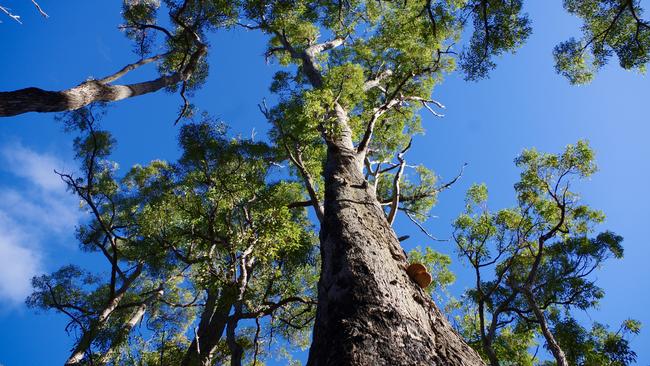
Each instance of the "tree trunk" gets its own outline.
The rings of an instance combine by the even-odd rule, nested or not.
[[[235,299],[233,290],[226,289],[219,295],[213,291],[209,291],[205,306],[200,319],[196,335],[186,352],[181,365],[184,366],[211,366],[214,353],[228,322],[229,314]]]
[[[480,328],[481,343],[483,350],[489,361],[490,366],[499,366],[500,364],[492,343],[493,341],[494,333],[492,328],[495,328],[496,323],[497,319],[493,317],[489,336],[485,331],[485,301],[481,298],[479,302],[478,310],[481,330]],[[480,277],[478,277],[477,288],[480,288]],[[482,297],[484,295],[478,295]]]
[[[550,330],[546,319],[543,312],[537,305],[535,301],[534,296],[529,289],[524,289],[523,293],[537,320],[539,322],[542,333],[546,341],[547,346],[553,355],[557,363],[557,366],[568,366],[569,364],[563,351]]]
[[[478,354],[461,339],[428,295],[409,278],[405,270],[408,263],[396,235],[388,223],[374,193],[363,177],[358,156],[351,148],[330,142],[325,170],[325,212],[320,234],[322,262],[314,336],[309,355],[308,366],[383,365],[453,365],[485,365]]]
[[[124,323],[117,336],[111,343],[109,348],[95,365],[104,365],[109,363],[114,355],[118,353],[122,344],[127,340],[133,329],[144,317],[148,306],[164,295],[164,291],[161,287],[159,290],[144,300],[142,302],[135,310],[126,322]]]
[[[118,306],[133,283],[142,273],[143,265],[138,263],[138,266],[134,272],[128,277],[103,309],[96,320],[91,323],[88,329],[84,331],[76,345],[72,351],[70,357],[65,361],[65,366],[73,366],[82,364],[84,358],[90,349],[95,338],[105,325],[108,320]]]

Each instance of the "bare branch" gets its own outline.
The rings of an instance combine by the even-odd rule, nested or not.
[[[400,182],[404,169],[405,162],[404,155],[410,148],[412,143],[412,138],[406,147],[399,153],[398,152],[397,158],[400,164],[397,172],[394,177],[393,184],[393,195],[389,213],[387,219],[390,225],[392,225],[394,221],[396,215],[400,197]]]
[[[292,152],[292,150],[286,142],[283,144],[286,152],[287,152],[289,159],[296,167],[301,175],[306,188],[309,195],[311,204],[314,208],[316,215],[320,222],[322,222],[324,218],[324,210],[318,199],[318,195],[316,191],[314,181],[310,173],[306,168],[302,159],[301,151]],[[280,123],[279,123],[272,118],[265,101],[263,101],[258,107],[263,115],[273,124],[277,127],[280,134],[283,139],[286,141],[287,137]]]
[[[158,60],[166,56],[168,54],[161,54],[143,59],[135,63],[130,64],[126,66],[119,71],[113,74],[99,80],[96,80],[100,83],[105,84],[111,83],[119,79],[128,73],[142,66]]]
[[[437,238],[429,233],[423,226],[420,222],[415,219],[409,212],[405,211],[404,212],[409,219],[427,236],[434,241],[445,242],[449,241],[449,239],[441,239]]]
[[[175,119],[174,125],[178,124],[178,123],[185,115],[190,107],[189,101],[188,100],[185,94],[187,86],[187,82],[183,81],[181,89],[179,93],[183,101],[183,105],[176,120]]]
[[[393,74],[392,70],[385,70],[378,75],[373,79],[369,80],[364,83],[364,88],[363,86],[364,91],[368,91],[374,88],[379,86],[381,81],[382,81],[389,77]]]
[[[337,38],[318,44],[308,47],[305,51],[306,54],[312,58],[321,53],[328,50],[341,46],[345,42],[345,38],[337,37]]]
[[[18,15],[13,14],[10,10],[10,8],[5,8],[7,7],[0,6],[0,11],[4,12],[5,14],[20,24],[24,24],[20,21],[20,16]]]
[[[152,29],[162,32],[169,39],[170,39],[174,38],[171,32],[167,29],[161,26],[154,24],[133,23],[131,24],[122,25],[118,28],[121,29],[126,29],[133,28],[141,30]]]
[[[37,9],[42,16],[47,19],[50,16],[46,13],[45,13],[41,7],[35,0],[31,0],[33,4]]]

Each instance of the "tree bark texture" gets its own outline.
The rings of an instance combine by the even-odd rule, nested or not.
[[[234,300],[234,295],[230,289],[225,289],[220,297],[216,292],[210,290],[208,294],[205,307],[201,315],[195,337],[186,352],[181,364],[183,366],[211,366],[214,353],[228,322],[229,316]]]
[[[75,87],[61,91],[48,91],[33,87],[7,92],[0,92],[0,117],[8,117],[31,112],[61,112],[79,109],[95,102],[112,102],[154,92],[171,85],[175,85],[182,80],[180,74],[174,74],[170,76],[164,76],[155,80],[129,85],[114,85],[106,84],[96,80],[87,81]]]
[[[49,91],[33,87],[7,92],[0,92],[0,117],[8,117],[31,112],[61,112],[79,109],[96,102],[113,102],[154,92],[180,83],[189,79],[203,56],[207,53],[207,46],[197,41],[196,50],[188,57],[188,61],[182,70],[168,75],[163,75],[156,79],[125,85],[115,85],[111,84],[128,73],[142,66],[158,60],[167,54],[162,54],[143,59],[135,63],[127,65],[114,74],[98,80],[89,80],[67,90],[55,91]]]
[[[407,259],[372,190],[363,177],[358,156],[348,147],[330,143],[325,171],[325,212],[320,234],[322,262],[314,336],[307,365],[316,366],[335,365],[339,366],[422,365],[461,365],[465,366],[484,365],[480,357],[454,330],[427,293],[407,276]]]

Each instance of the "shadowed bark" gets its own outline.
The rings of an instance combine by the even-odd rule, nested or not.
[[[207,366],[212,365],[215,350],[221,338],[228,321],[231,308],[234,301],[233,289],[227,289],[220,295],[212,291],[208,291],[205,307],[201,315],[198,327],[196,330],[196,335],[185,354],[181,364],[183,366]]]
[[[367,184],[361,172],[358,157],[353,150],[343,144],[330,143],[325,171],[325,214],[321,232],[322,271],[319,284],[318,305],[313,342],[310,350],[308,366],[339,365],[485,365],[480,357],[453,329],[427,293],[408,277],[405,269],[409,263],[372,190]]]

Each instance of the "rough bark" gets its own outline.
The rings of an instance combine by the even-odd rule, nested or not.
[[[79,109],[95,102],[112,102],[153,92],[178,83],[182,80],[180,74],[175,74],[171,76],[164,76],[155,80],[129,85],[115,85],[105,84],[96,80],[87,81],[75,87],[61,91],[48,91],[33,87],[7,92],[0,92],[0,117],[7,117],[32,112],[60,112]]]
[[[80,109],[92,103],[99,102],[113,102],[158,91],[164,88],[172,86],[188,80],[194,72],[200,60],[207,52],[207,46],[197,41],[197,49],[190,55],[187,63],[181,70],[170,75],[164,75],[156,79],[143,82],[125,85],[114,85],[110,84],[139,67],[161,59],[165,54],[155,56],[127,65],[114,74],[98,80],[89,80],[69,89],[60,91],[49,91],[33,87],[7,92],[0,92],[0,117],[8,117],[31,112],[60,112]]]
[[[427,294],[406,275],[406,257],[374,194],[361,173],[359,157],[351,147],[330,143],[325,171],[325,215],[320,234],[321,243],[322,269],[319,285],[318,306],[313,340],[307,365],[315,366],[334,365],[340,366],[353,365],[484,365],[479,355],[463,341]]]
[[[209,291],[205,306],[200,318],[198,327],[196,331],[196,335],[191,344],[188,348],[181,364],[183,366],[210,366],[217,346],[221,338],[228,321],[230,312],[234,301],[234,293],[224,290],[220,297],[214,291]]]

